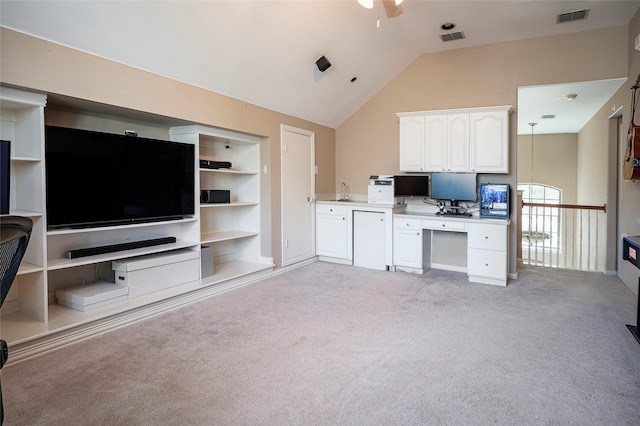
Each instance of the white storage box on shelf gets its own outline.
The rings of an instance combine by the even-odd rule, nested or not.
[[[88,284],[71,287],[56,291],[56,295],[59,304],[81,311],[86,311],[98,308],[113,303],[127,300],[129,291],[128,287],[108,282],[97,282]]]
[[[112,261],[112,268],[115,272],[115,282],[129,287],[129,298],[133,298],[161,290],[199,280],[200,276],[199,252],[191,250],[180,250],[172,252],[136,257],[121,261]]]

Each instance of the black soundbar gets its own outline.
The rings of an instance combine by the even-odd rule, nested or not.
[[[161,238],[143,240],[117,244],[94,247],[70,250],[65,253],[66,258],[70,259],[96,255],[115,252],[134,249],[148,247],[165,244],[173,243],[177,242],[175,237],[163,237]]]

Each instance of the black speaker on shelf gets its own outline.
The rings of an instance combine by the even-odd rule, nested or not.
[[[230,190],[201,190],[200,203],[230,203]]]

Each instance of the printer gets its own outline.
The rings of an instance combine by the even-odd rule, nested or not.
[[[393,175],[373,175],[369,177],[370,181],[368,188],[368,202],[378,204],[395,204],[394,187],[394,179]]]

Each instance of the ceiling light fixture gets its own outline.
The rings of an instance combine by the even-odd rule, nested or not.
[[[360,5],[368,9],[372,9],[373,7],[373,0],[357,0]]]
[[[566,99],[569,101],[575,100],[576,99],[578,95],[576,94],[568,94],[567,96],[566,94]]]

